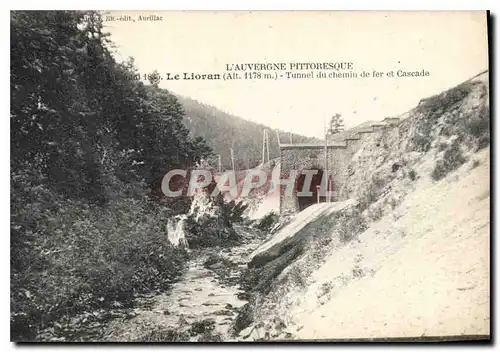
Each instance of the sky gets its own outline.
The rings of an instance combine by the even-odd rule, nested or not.
[[[141,74],[158,70],[161,74],[189,72],[200,73],[224,73],[228,64],[286,62],[353,62],[354,72],[368,71],[428,71],[430,76],[406,78],[318,79],[240,80],[229,81],[219,80],[196,81],[192,80],[162,81],[160,87],[214,106],[231,114],[272,127],[308,136],[322,137],[326,120],[336,113],[342,114],[346,127],[353,127],[361,123],[400,115],[417,105],[420,100],[454,86],[488,68],[486,12],[328,12],[324,11],[246,12],[114,11],[111,16],[130,15],[136,22],[105,21],[105,26],[116,46],[116,56],[119,61],[132,55]],[[162,16],[162,21],[139,22],[137,17],[153,15]]]

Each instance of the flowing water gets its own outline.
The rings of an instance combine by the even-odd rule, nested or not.
[[[186,273],[180,281],[173,284],[170,290],[153,298],[147,305],[143,304],[134,310],[134,317],[130,319],[115,319],[109,323],[104,337],[106,341],[139,341],[152,332],[157,330],[164,331],[170,330],[185,331],[195,324],[203,321],[208,322],[213,327],[211,333],[218,335],[225,341],[231,340],[230,331],[231,325],[237,314],[237,309],[248,302],[237,297],[243,292],[239,289],[237,282],[248,261],[249,254],[263,241],[257,238],[243,245],[223,250],[217,254],[226,259],[225,263],[234,263],[225,268],[223,263],[219,262],[207,267],[204,266],[204,262],[214,251],[206,250],[201,252],[192,260]],[[181,241],[182,235],[178,233],[171,238]],[[181,219],[176,225],[171,227],[175,230],[183,224]],[[189,341],[197,341],[201,336],[191,336]],[[249,231],[242,228],[237,228],[237,232]],[[221,269],[225,272],[223,276],[217,274]]]
[[[182,341],[204,341],[211,337],[226,341],[232,341],[231,326],[237,315],[237,309],[247,303],[238,284],[241,274],[246,268],[250,253],[263,241],[262,233],[258,230],[242,226],[234,227],[245,243],[235,247],[222,249],[218,248],[210,248],[199,250],[190,250],[185,234],[186,219],[189,215],[194,217],[195,221],[202,216],[215,216],[214,208],[205,194],[196,194],[189,213],[169,219],[167,225],[167,237],[173,245],[183,247],[191,252],[187,270],[179,280],[171,285],[166,292],[155,292],[137,299],[135,308],[128,308],[117,305],[110,309],[102,309],[92,312],[87,312],[71,319],[66,325],[57,329],[51,328],[42,331],[37,338],[41,341],[106,341],[115,342],[150,341],[154,342],[178,340],[172,339],[172,335],[182,335]]]
[[[187,217],[186,215],[181,215],[173,219],[169,219],[167,223],[167,235],[170,242],[175,246],[179,246],[188,247],[188,243],[185,237],[185,233],[184,228]]]

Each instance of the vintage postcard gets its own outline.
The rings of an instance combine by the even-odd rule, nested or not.
[[[488,54],[488,11],[11,11],[10,75],[11,99],[11,340],[17,342],[155,342],[372,341],[490,340],[490,78]]]

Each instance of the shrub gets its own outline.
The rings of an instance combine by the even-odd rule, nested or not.
[[[369,213],[369,217],[372,221],[376,221],[380,220],[383,216],[383,211],[382,207],[379,206],[375,208],[370,210]]]
[[[186,235],[186,239],[189,244],[190,248],[221,247],[229,247],[241,243],[243,239],[233,228],[233,224],[238,223],[245,223],[246,219],[242,215],[249,205],[242,202],[237,203],[233,200],[227,203],[220,193],[216,198],[207,197],[208,207],[212,209],[208,212],[204,212],[202,208],[196,209],[187,217],[185,225]]]
[[[238,244],[241,240],[240,236],[237,233],[226,220],[221,216],[212,216],[206,215],[196,220],[193,214],[186,219],[186,238],[190,248],[223,247],[229,247]]]
[[[279,216],[276,212],[272,211],[271,212],[265,215],[256,226],[259,229],[266,232],[269,232],[272,228],[278,221],[279,220]]]
[[[198,321],[194,322],[189,330],[189,332],[191,336],[195,336],[201,334],[209,333],[215,329],[215,321],[210,319],[204,319],[206,320]]]
[[[356,278],[361,278],[365,276],[365,273],[363,269],[356,265],[352,270],[353,277]]]
[[[415,181],[417,176],[415,171],[412,169],[411,169],[408,174],[408,175],[410,179],[410,180]]]
[[[464,83],[447,91],[421,101],[418,106],[418,110],[421,114],[420,118],[418,119],[414,133],[410,138],[413,150],[423,152],[429,151],[432,143],[432,133],[435,128],[436,124],[440,117],[447,113],[452,113],[469,94],[473,88],[473,84],[469,83]],[[452,132],[449,131],[447,125],[443,130],[441,130],[440,134],[448,135]]]
[[[474,137],[477,142],[478,149],[484,148],[490,144],[490,126],[489,109],[483,106],[477,115],[471,118],[467,123],[467,131]]]
[[[223,338],[221,334],[210,331],[208,332],[206,332],[199,337],[198,342],[224,342]]]
[[[307,279],[302,270],[301,267],[300,267],[296,265],[291,268],[288,273],[288,279],[293,285],[298,287],[301,288],[306,288],[307,286]]]
[[[317,294],[316,294],[318,299],[319,298],[329,294],[332,290],[334,288],[334,284],[330,281],[327,282],[324,282],[319,288]]]
[[[477,144],[478,149],[482,149],[490,145],[490,137],[488,136],[483,136],[478,139]]]
[[[190,336],[189,332],[182,331],[178,331],[173,329],[155,328],[155,329],[144,335],[136,340],[135,342],[185,342],[189,341]]]
[[[434,169],[432,172],[431,176],[435,181],[439,180],[443,178],[450,172],[457,169],[459,167],[467,160],[462,154],[459,144],[454,142],[445,152],[442,159],[437,161]]]
[[[420,133],[422,134],[417,134],[413,137],[413,141],[414,145],[416,151],[425,152],[429,151],[431,146],[431,137],[429,134],[425,133]]]
[[[460,102],[467,97],[472,90],[473,86],[469,83],[464,83],[462,84],[442,93],[426,99],[424,99],[420,102],[419,107],[423,112],[427,114],[428,118],[432,119],[436,119],[446,111],[450,111],[456,104]]]
[[[376,193],[373,186],[369,186],[362,195],[359,202],[359,207],[361,211],[364,210],[369,207],[369,205],[376,201]]]
[[[234,223],[243,223],[245,219],[242,215],[249,206],[248,204],[245,204],[241,201],[237,203],[233,200],[229,202],[225,202],[220,196],[216,202],[216,204],[220,206],[221,210],[221,215],[225,220],[227,225],[230,226]]]
[[[389,203],[392,209],[394,210],[399,204],[399,200],[395,198],[391,198],[389,201]]]
[[[358,207],[360,211],[367,209],[372,203],[376,202],[382,191],[386,185],[387,181],[379,177],[373,176],[370,183],[368,184],[359,198],[359,205]]]
[[[368,227],[365,220],[361,214],[361,210],[356,209],[348,216],[342,217],[339,222],[337,226],[337,231],[339,235],[340,240],[344,243],[348,242],[355,238],[356,236],[365,231]]]
[[[468,125],[469,130],[472,135],[476,137],[481,137],[483,134],[489,130],[489,120],[480,118],[481,119],[474,119],[469,122]]]
[[[471,166],[471,169],[474,169],[480,165],[480,161],[476,159],[474,160],[473,161],[473,162]]]
[[[39,331],[58,321],[66,321],[77,314],[103,308],[110,308],[117,304],[124,307],[132,306],[137,295],[159,289],[164,289],[182,273],[187,256],[183,250],[172,247],[165,233],[166,210],[146,200],[129,199],[114,202],[105,207],[64,200],[52,195],[54,203],[47,203],[42,196],[24,207],[25,213],[13,213],[13,231],[11,291],[11,337],[15,340],[33,340]]]
[[[448,145],[447,143],[443,142],[439,144],[438,147],[438,151],[443,151],[447,149]]]

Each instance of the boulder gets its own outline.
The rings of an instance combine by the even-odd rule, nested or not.
[[[320,232],[331,232],[335,222],[334,214],[356,205],[355,201],[350,199],[342,202],[324,203],[315,204],[307,208],[295,216],[293,220],[256,249],[251,255],[251,259],[248,265],[249,268],[260,267],[286,253],[298,245],[305,244],[305,239],[313,234],[317,234]]]

